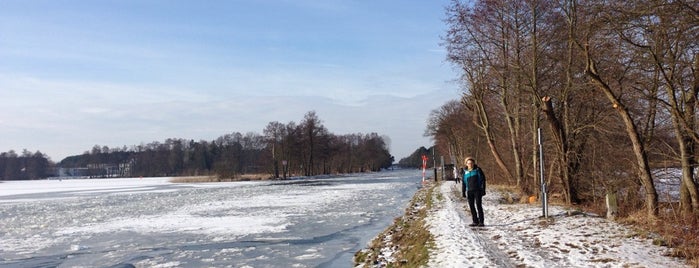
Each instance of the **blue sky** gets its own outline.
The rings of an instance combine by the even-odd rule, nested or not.
[[[261,132],[269,122],[300,122],[306,112],[314,110],[331,133],[339,134],[376,132],[390,137],[391,152],[397,160],[408,155],[420,146],[430,146],[431,140],[423,135],[429,112],[460,96],[456,73],[446,61],[440,38],[445,32],[444,9],[451,1],[253,0],[203,1],[124,1],[1,0],[0,10],[0,151],[41,151],[55,161],[89,150],[95,145],[114,147],[128,146],[174,138],[211,140],[230,132]]]

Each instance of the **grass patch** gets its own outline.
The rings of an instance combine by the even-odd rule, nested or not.
[[[523,203],[522,198],[526,199],[528,197],[521,193],[521,191],[515,186],[511,185],[489,184],[487,187],[488,191],[494,191],[502,193],[502,199],[498,203],[504,204],[508,204]]]
[[[699,267],[699,223],[697,218],[691,218],[674,217],[667,215],[661,215],[659,220],[652,230],[661,237],[654,239],[654,242],[672,248],[672,256],[686,259],[688,264],[692,265],[694,267]],[[653,226],[649,226],[645,228],[653,228]]]
[[[428,183],[414,195],[404,215],[395,219],[392,225],[377,236],[370,244],[369,248],[357,252],[354,258],[355,266],[364,267],[424,267],[427,263],[429,259],[429,249],[433,248],[434,240],[426,225],[426,221],[427,211],[432,208],[433,200],[433,190],[437,183]]]
[[[695,267],[699,267],[699,219],[690,216],[686,218],[675,214],[661,212],[659,216],[655,218],[647,216],[645,210],[639,210],[620,220],[621,222],[630,226],[633,230],[632,236],[636,236],[644,238],[651,239],[654,245],[669,247],[672,251],[669,256],[685,259],[688,265]]]
[[[215,176],[188,176],[184,177],[175,177],[169,180],[169,182],[174,183],[198,183],[213,182],[217,182],[218,178]]]

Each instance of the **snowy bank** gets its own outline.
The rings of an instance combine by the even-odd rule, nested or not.
[[[431,253],[429,267],[688,267],[683,260],[670,257],[671,248],[653,245],[650,239],[638,238],[632,230],[618,223],[593,215],[582,213],[570,213],[559,206],[549,206],[549,219],[542,219],[542,209],[540,205],[520,204],[508,204],[500,193],[492,190],[484,197],[485,227],[477,228],[467,227],[471,223],[467,200],[460,198],[460,185],[452,182],[443,182],[436,187],[443,198],[435,198],[435,204],[427,219],[430,231],[434,236],[436,246]]]

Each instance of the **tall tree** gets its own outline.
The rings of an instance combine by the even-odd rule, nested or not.
[[[618,11],[628,8],[625,3],[615,2],[602,2],[590,1],[584,12],[578,13],[585,17],[583,26],[586,32],[578,37],[578,45],[584,49],[583,56],[586,62],[585,72],[595,86],[606,96],[614,110],[623,121],[626,133],[631,143],[636,162],[636,172],[645,192],[645,204],[648,216],[654,217],[658,215],[658,196],[651,173],[651,168],[649,164],[647,146],[644,142],[643,133],[639,127],[632,112],[635,101],[643,98],[637,94],[650,95],[648,90],[654,91],[654,88],[643,85],[642,81],[647,75],[643,63],[643,55],[635,53],[633,49],[628,49],[628,43],[624,42],[624,30],[631,21],[625,20]]]
[[[427,126],[425,132],[425,136],[431,137],[435,140],[435,144],[441,147],[440,151],[447,152],[452,164],[462,165],[459,159],[463,159],[468,155],[476,157],[478,148],[476,142],[478,139],[478,131],[472,131],[477,128],[469,121],[463,119],[468,117],[463,105],[458,100],[453,100],[447,102],[438,109],[431,111],[428,120]]]
[[[315,175],[315,164],[314,159],[317,154],[316,148],[318,148],[321,135],[327,134],[327,131],[320,120],[315,111],[310,111],[305,114],[303,119],[299,125],[301,136],[301,140],[303,145],[302,150],[304,157],[303,167],[304,171],[304,175],[308,176]]]
[[[646,82],[642,84],[652,87],[648,91],[654,90],[651,97],[657,97],[657,89],[665,89],[665,94],[657,99],[653,99],[654,103],[658,100],[665,105],[671,115],[676,138],[679,146],[680,162],[682,166],[682,192],[681,205],[684,214],[699,216],[699,191],[694,180],[694,171],[696,163],[695,148],[696,141],[692,137],[696,137],[696,126],[697,82],[695,77],[697,70],[694,66],[699,65],[699,43],[699,22],[696,11],[699,5],[695,3],[692,11],[690,2],[650,0],[652,1],[632,1],[626,5],[624,9],[619,9],[611,14],[618,18],[616,22],[623,24],[618,29],[619,39],[623,42],[629,44],[628,49],[640,55],[648,55],[639,57],[636,64],[643,65],[646,72]]]
[[[279,159],[282,155],[281,151],[283,150],[284,144],[284,139],[286,134],[286,130],[285,125],[277,121],[273,121],[268,124],[263,131],[263,133],[268,144],[269,151],[271,149],[272,159],[272,165],[273,173],[275,178],[279,178]]]

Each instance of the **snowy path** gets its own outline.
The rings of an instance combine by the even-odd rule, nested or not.
[[[438,198],[433,197],[435,204],[435,209],[431,214],[427,221],[431,223],[430,227],[430,231],[436,238],[436,246],[438,254],[432,256],[436,258],[431,258],[428,267],[471,267],[475,265],[479,267],[487,266],[490,267],[513,267],[506,258],[483,237],[477,230],[467,226],[471,223],[470,216],[466,218],[466,215],[461,207],[464,203],[458,196],[451,192],[450,188],[451,182],[441,184],[438,188],[440,194]]]
[[[633,236],[633,231],[619,224],[600,217],[580,213],[569,215],[562,207],[549,206],[549,220],[541,219],[542,209],[539,205],[519,204],[506,204],[499,193],[491,191],[484,198],[485,219],[486,227],[478,228],[467,227],[471,222],[467,202],[460,198],[460,185],[445,181],[437,187],[432,197],[435,203],[434,207],[426,219],[431,232],[435,237],[435,248],[432,252],[428,267],[618,267],[688,267],[682,260],[669,257],[670,249],[653,245],[651,240]]]

